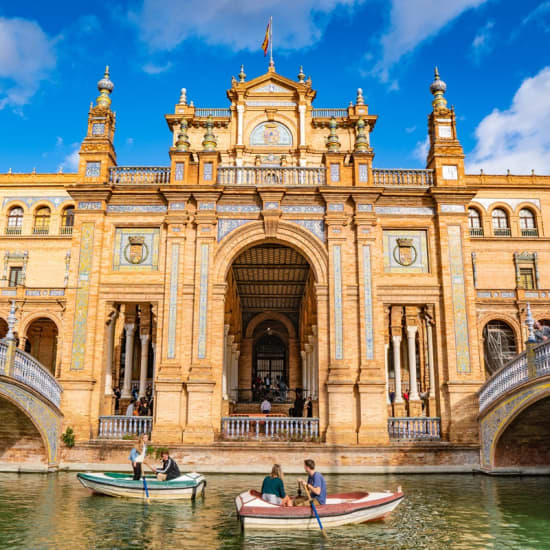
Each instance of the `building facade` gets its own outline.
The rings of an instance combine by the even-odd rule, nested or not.
[[[431,88],[433,108],[428,117],[430,148],[424,170],[374,168],[376,115],[371,113],[361,91],[347,108],[314,108],[315,91],[301,69],[296,81],[280,76],[271,65],[267,73],[248,81],[243,69],[227,91],[228,108],[200,108],[187,101],[185,88],[173,112],[167,115],[169,162],[165,167],[119,167],[114,147],[115,114],[111,107],[112,83],[107,72],[98,85],[100,94],[90,111],[77,174],[0,174],[3,201],[0,257],[4,259],[0,305],[2,332],[13,299],[18,307],[18,346],[48,368],[62,388],[63,425],[73,427],[78,443],[97,439],[102,418],[115,415],[114,387],[123,391],[119,409],[123,411],[134,387],[142,397],[150,385],[155,395],[151,438],[158,443],[209,444],[227,436],[223,420],[258,410],[259,384],[284,382],[289,389],[277,410],[286,416],[296,393],[312,399],[319,442],[329,445],[385,446],[396,436],[395,429],[406,429],[410,439],[426,434],[426,418],[437,424],[435,436],[451,444],[479,444],[477,392],[487,376],[523,349],[525,308],[528,301],[536,317],[550,320],[550,245],[544,230],[550,215],[550,176],[466,174],[454,110],[447,106],[445,85],[437,73]]]

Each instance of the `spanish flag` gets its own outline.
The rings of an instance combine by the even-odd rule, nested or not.
[[[264,39],[261,47],[264,53],[264,58],[267,54],[270,40],[271,21],[271,17],[270,19],[267,26]]]

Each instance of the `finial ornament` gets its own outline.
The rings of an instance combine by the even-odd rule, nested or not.
[[[447,86],[445,82],[441,80],[439,74],[437,65],[434,70],[434,80],[430,86],[430,90],[434,98],[432,102],[432,105],[434,109],[442,108],[443,109],[447,108],[447,101],[444,96]]]
[[[206,132],[204,136],[202,143],[203,147],[203,151],[215,151],[217,144],[216,138],[212,132],[213,126],[214,128],[213,120],[212,116],[209,116],[206,123]]]
[[[305,74],[303,71],[303,67],[301,64],[300,69],[300,70],[297,76],[298,80],[298,82],[303,83],[305,82]]]
[[[97,105],[100,106],[109,107],[111,103],[110,95],[114,88],[114,83],[110,80],[109,67],[107,64],[104,75],[102,79],[98,81],[97,86],[100,94],[96,100]]]
[[[364,101],[363,92],[362,88],[358,88],[357,91],[356,101],[356,105],[364,105]]]
[[[16,304],[15,300],[12,300],[11,303],[10,311],[7,317],[8,331],[5,338],[7,340],[15,340],[14,330],[17,322],[17,318],[15,314],[17,310]]]
[[[180,130],[178,134],[176,144],[175,142],[176,151],[181,152],[187,152],[190,146],[190,142],[189,137],[186,132],[188,125],[186,120],[182,120],[180,127]]]
[[[528,302],[526,306],[526,318],[525,323],[528,329],[528,338],[527,342],[536,342],[536,339],[534,331],[534,327],[535,321],[533,317],[531,312],[530,303]]]
[[[241,64],[241,66],[239,74],[238,73],[239,78],[239,82],[245,82],[246,77],[246,73],[244,71],[244,64]]]
[[[179,105],[183,105],[183,106],[187,105],[187,92],[186,88],[181,88],[180,98],[179,101]]]
[[[330,133],[326,140],[327,150],[334,152],[338,152],[341,146],[336,130],[338,126],[336,121],[334,117],[332,117],[329,123]]]
[[[354,149],[355,153],[367,153],[369,149],[369,145],[368,136],[365,132],[366,123],[363,119],[359,119],[356,125],[357,129],[357,134],[356,136]]]

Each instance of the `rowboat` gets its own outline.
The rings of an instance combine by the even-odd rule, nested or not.
[[[375,493],[357,492],[327,495],[326,505],[315,505],[324,527],[333,527],[356,523],[361,523],[380,519],[392,512],[403,499],[403,495],[400,486],[396,492],[379,492]],[[262,499],[260,492],[253,490],[249,490],[238,495],[235,500],[238,515],[243,529],[249,528],[304,529],[320,529],[310,505],[300,506],[284,507],[272,504]]]
[[[148,497],[152,500],[194,499],[198,495],[203,495],[206,485],[206,479],[199,473],[188,473],[168,481],[159,481],[153,476],[146,476],[146,484],[143,480],[133,480],[133,476],[122,473],[94,473],[88,472],[86,473],[78,473],[77,477],[83,486],[95,492],[111,496],[141,499],[147,498],[145,487],[147,485]]]

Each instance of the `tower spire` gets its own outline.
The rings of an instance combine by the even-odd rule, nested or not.
[[[430,90],[434,98],[432,104],[434,110],[442,108],[443,109],[447,108],[447,101],[444,96],[447,86],[445,82],[441,80],[439,74],[437,65],[434,70],[434,80],[430,86]]]
[[[109,67],[107,64],[104,75],[102,79],[98,81],[97,86],[100,94],[96,100],[97,106],[110,107],[111,101],[110,95],[114,88],[114,83],[110,80]]]

